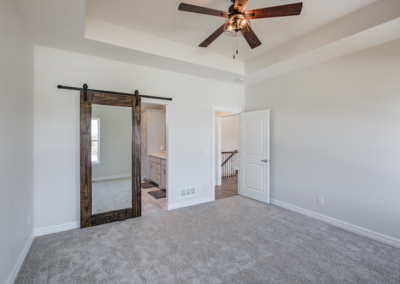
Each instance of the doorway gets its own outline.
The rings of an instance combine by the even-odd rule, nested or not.
[[[239,114],[224,112],[216,112],[217,120],[217,152],[216,150],[217,162],[216,166],[217,170],[216,173],[215,198],[216,200],[233,196],[238,195],[238,164],[239,142],[240,138],[239,134],[240,120]]]
[[[141,118],[141,177],[142,177],[141,188],[142,216],[160,212],[167,210],[168,176],[167,139],[167,105],[148,103],[142,103]]]
[[[235,109],[219,108],[215,107],[213,110],[213,148],[212,152],[213,156],[213,185],[214,190],[213,192],[214,200],[230,197],[238,195],[238,164],[239,142],[240,138],[239,135],[240,129],[239,114],[242,110]]]
[[[269,181],[270,159],[269,147],[270,143],[270,130],[269,126],[270,114],[269,109],[249,112],[242,112],[241,110],[213,107],[212,116],[212,174],[213,194],[214,200],[239,195],[245,196],[262,202],[269,203]],[[226,120],[225,127],[225,143],[223,143],[223,133],[224,119]],[[237,149],[236,151],[236,143],[238,143]],[[224,169],[225,165],[229,165]]]

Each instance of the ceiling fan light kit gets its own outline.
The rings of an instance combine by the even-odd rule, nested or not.
[[[248,20],[244,14],[230,14],[229,19],[224,26],[224,33],[232,37],[239,37],[243,35],[244,33],[248,32],[251,26],[250,20]]]
[[[303,4],[301,3],[291,4],[245,11],[248,0],[231,0],[234,4],[230,6],[228,12],[221,11],[189,4],[183,3],[180,4],[178,10],[226,18],[229,19],[204,41],[198,46],[206,48],[223,33],[224,33],[232,37],[238,37],[243,36],[251,48],[254,49],[262,44],[251,27],[250,20],[255,19],[300,15],[302,10]],[[238,53],[236,47],[236,55]]]

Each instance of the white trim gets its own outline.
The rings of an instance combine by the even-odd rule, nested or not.
[[[35,236],[41,236],[60,232],[69,230],[74,229],[80,228],[80,222],[78,221],[74,222],[68,223],[52,226],[43,228],[35,229]]]
[[[217,147],[215,153],[216,151],[217,155],[215,158],[217,166],[222,164],[221,150],[222,148],[222,141],[221,128],[222,122],[221,117],[218,117],[217,128]],[[222,172],[221,167],[218,166],[216,170],[217,175],[216,180],[216,185],[222,185]]]
[[[29,238],[22,251],[17,260],[17,261],[14,266],[11,274],[8,279],[5,283],[8,284],[13,284],[15,281],[19,273],[23,263],[35,237],[34,233],[32,233],[32,234]]]
[[[172,204],[168,204],[168,210],[172,210],[182,208],[196,205],[204,203],[206,203],[214,201],[214,198],[212,197],[207,197],[205,198],[192,200],[190,201],[176,203]]]
[[[92,181],[96,181],[111,180],[115,179],[131,177],[131,174],[122,174],[124,175],[120,175],[108,176],[102,177],[92,178]]]
[[[215,190],[216,180],[215,171],[216,159],[215,154],[216,150],[215,143],[216,145],[215,128],[215,112],[229,112],[238,114],[244,111],[244,109],[236,109],[232,108],[220,107],[213,106],[212,109],[212,125],[211,129],[212,133],[211,153],[211,164],[212,162],[211,169],[212,173],[211,178],[212,191],[211,196],[212,200],[210,201],[215,201]]]
[[[272,204],[301,214],[324,222],[332,225],[349,231],[381,242],[390,245],[400,248],[400,239],[398,239],[385,235],[345,222],[314,212],[305,209],[286,203],[274,199],[270,199],[271,203]]]

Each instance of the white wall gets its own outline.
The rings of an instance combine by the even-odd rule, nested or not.
[[[1,0],[0,5],[0,217],[0,283],[9,283],[13,278],[13,273],[17,272],[18,262],[24,251],[24,247],[28,244],[33,232],[33,43],[23,24],[21,19],[14,6],[13,2],[9,0]],[[28,215],[32,222],[28,226]]]
[[[92,105],[92,118],[100,118],[100,163],[92,165],[92,179],[95,180],[120,176],[127,176],[131,175],[132,161],[132,108],[125,107],[98,105]]]
[[[271,109],[271,198],[334,218],[400,240],[400,122],[400,39],[393,42],[362,51],[258,83],[246,87],[246,110]],[[322,206],[317,204],[317,196],[324,197],[326,203]]]
[[[222,152],[227,151],[232,151],[239,150],[239,148],[240,116],[238,115],[232,115],[230,116],[222,117],[221,120],[221,150]]]
[[[169,187],[168,202],[172,204],[194,200],[204,201],[210,199],[213,191],[212,185],[212,156],[206,154],[206,149],[211,150],[212,136],[212,106],[219,106],[233,108],[244,108],[244,87],[155,69],[102,59],[35,45],[35,207],[35,228],[41,228],[79,221],[79,107],[78,92],[55,89],[58,83],[68,86],[81,86],[86,82],[92,88],[125,92],[132,92],[137,89],[142,94],[174,98],[167,108],[167,126],[169,133],[168,155]],[[182,199],[179,196],[179,188],[201,184],[201,189],[196,196]],[[61,144],[64,151],[57,151]]]

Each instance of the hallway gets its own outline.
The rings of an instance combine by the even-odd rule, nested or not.
[[[238,195],[238,178],[236,177],[232,177],[228,178],[222,178],[222,185],[218,186],[217,184],[215,187],[215,200],[230,197],[237,195]]]

